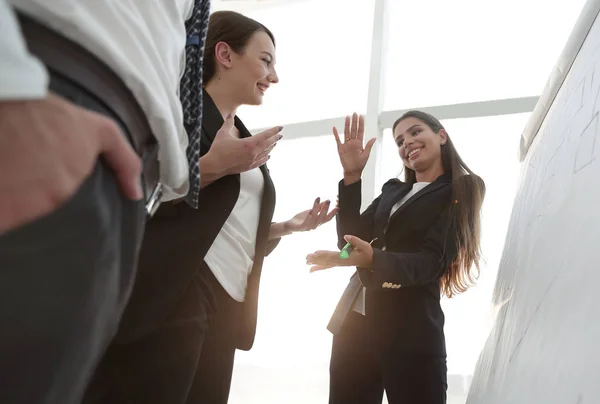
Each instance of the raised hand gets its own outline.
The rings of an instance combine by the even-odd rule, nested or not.
[[[53,211],[67,201],[77,190],[92,171],[100,155],[112,169],[125,197],[135,200],[142,199],[141,178],[141,160],[127,141],[118,126],[111,120],[99,114],[85,110],[55,95],[50,95],[44,99],[27,101],[0,101],[0,234],[21,226]]]
[[[307,210],[299,213],[285,223],[286,230],[293,232],[308,231],[313,230],[323,224],[328,222],[337,214],[338,208],[336,207],[329,212],[330,201],[320,202],[320,198],[317,198],[314,203],[312,209]]]
[[[274,127],[251,137],[240,139],[233,134],[234,118],[230,115],[225,120],[222,126],[217,133],[207,155],[211,169],[219,177],[232,174],[237,174],[251,170],[265,164],[269,158],[269,154],[277,143],[282,138],[281,131],[282,127]]]
[[[368,160],[372,148],[376,139],[371,139],[363,148],[364,130],[364,117],[355,113],[351,116],[345,117],[344,136],[344,140],[342,141],[336,127],[333,127],[333,133],[336,140],[338,153],[344,172],[344,178],[348,177],[360,179],[363,170]]]

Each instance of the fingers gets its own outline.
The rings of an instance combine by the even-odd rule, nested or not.
[[[362,143],[364,136],[364,116],[362,115],[361,114],[358,118],[358,123],[357,138],[362,141],[360,142]]]
[[[255,135],[248,139],[263,148],[266,149],[275,143],[283,137],[280,133],[283,128],[282,126],[278,126],[266,130]]]
[[[364,131],[365,127],[363,115],[359,115],[355,112],[350,116],[346,116],[345,121],[344,130],[345,142],[353,139],[357,139],[362,141],[364,137]],[[337,129],[334,128],[334,134],[337,134]]]
[[[327,223],[328,222],[332,220],[337,214],[339,210],[339,208],[337,207],[333,209],[332,209],[330,213],[326,215],[324,219],[321,224]]]
[[[357,237],[351,235],[347,235],[343,237],[347,242],[351,244],[355,249],[363,251],[371,245],[367,242]]]
[[[358,136],[358,117],[357,113],[353,113],[351,121],[350,138],[352,139],[356,139]],[[347,135],[346,135],[347,137],[349,136]]]
[[[307,230],[315,230],[318,225],[318,219],[321,208],[320,198],[319,197],[314,200],[313,206],[307,215],[305,219],[302,227]]]
[[[266,157],[268,157],[276,145],[278,143],[273,143],[271,146],[256,156],[255,159],[256,161],[264,159]]]
[[[320,208],[318,214],[318,219],[315,228],[321,224],[324,223],[324,219],[325,219],[329,210],[330,205],[330,201],[328,200],[326,201],[320,205]]]
[[[270,158],[269,154],[268,156],[267,156],[255,161],[249,168],[248,170],[252,170],[253,169],[261,166],[265,164]]]
[[[316,265],[311,267],[309,273],[311,273],[328,269],[333,268],[333,266],[320,265]]]
[[[350,117],[346,115],[344,127],[344,131],[345,141],[347,141],[351,139],[350,133],[351,135],[350,126]]]
[[[376,141],[376,138],[373,138],[369,140],[365,147],[364,152],[368,155],[366,156],[370,156],[370,153],[372,148]]]
[[[98,140],[100,154],[104,157],[109,166],[114,170],[116,177],[121,188],[126,197],[132,200],[139,200],[143,198],[143,193],[141,185],[141,177],[142,165],[141,160],[115,123],[108,119],[98,115],[93,117],[97,123],[97,130],[95,133]]]
[[[334,125],[333,130],[333,132],[336,142],[339,148],[342,144],[338,131],[336,127]]]
[[[221,127],[217,133],[217,136],[220,135],[226,134],[231,135],[234,125],[235,122],[234,117],[232,114],[228,114],[225,118],[224,122]]]
[[[320,226],[330,221],[336,215],[339,210],[337,207],[329,211],[332,201],[328,200],[320,204],[313,206],[313,208],[307,216],[306,224],[309,229],[315,229]]]

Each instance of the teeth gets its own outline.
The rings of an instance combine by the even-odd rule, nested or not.
[[[416,153],[421,150],[420,149],[420,148],[416,149],[415,149],[410,152],[408,156],[411,157]]]

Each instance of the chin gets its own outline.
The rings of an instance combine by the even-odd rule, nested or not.
[[[248,100],[247,104],[249,105],[256,106],[262,105],[263,101],[263,96],[261,95],[259,96],[255,96]]]

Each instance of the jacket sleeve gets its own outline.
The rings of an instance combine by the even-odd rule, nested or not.
[[[410,253],[404,253],[384,251],[380,249],[374,249],[373,264],[371,270],[359,269],[361,280],[368,289],[393,289],[424,285],[434,282],[440,278],[457,256],[457,231],[453,217],[453,204],[441,212],[436,222],[428,232],[419,251]]]
[[[346,243],[344,239],[344,235],[352,235],[358,237],[363,240],[369,242],[372,240],[373,225],[374,216],[380,201],[381,195],[374,200],[362,214],[360,212],[362,195],[361,188],[362,182],[361,180],[349,185],[344,185],[343,180],[339,182],[338,203],[339,210],[336,217],[338,240],[338,248],[342,249]],[[390,180],[383,186],[382,191],[384,192],[390,183],[395,180]]]
[[[48,89],[48,74],[42,63],[28,52],[13,10],[6,0],[0,0],[0,100],[12,100],[39,99],[46,96]]]

